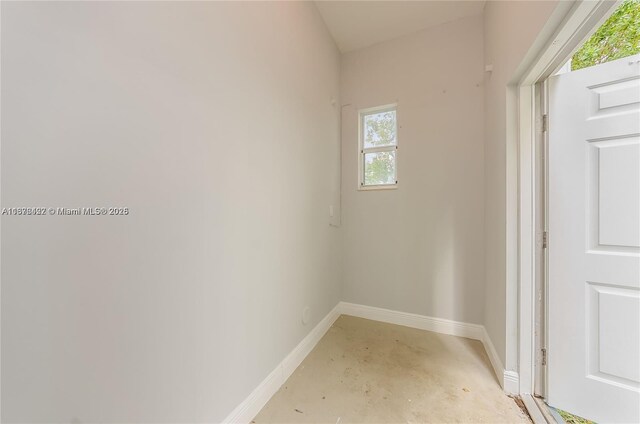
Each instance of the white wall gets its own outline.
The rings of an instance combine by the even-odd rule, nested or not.
[[[517,104],[514,90],[508,87],[517,81],[517,74],[531,48],[538,39],[559,1],[487,1],[484,11],[484,63],[493,65],[493,72],[486,76],[484,105],[485,115],[485,223],[486,240],[484,246],[486,266],[486,279],[484,324],[505,368],[513,370],[517,367],[517,275],[516,271],[517,261],[517,222],[506,211],[517,207],[517,191],[515,186],[507,186],[507,174],[513,177],[509,180],[514,182],[517,177],[517,139],[507,136],[514,133]]]
[[[339,54],[312,3],[111,2],[33,3],[2,3],[2,206],[128,206],[132,212],[126,217],[2,217],[2,422],[216,422],[226,417],[340,299],[339,232],[328,224],[328,206],[339,200],[339,110],[330,103],[339,93]],[[311,306],[313,320],[304,327],[300,318],[305,304]]]
[[[344,297],[346,301],[472,323],[482,323],[484,303],[484,259],[483,68],[482,17],[478,15],[343,55],[342,61],[341,92],[343,106],[342,143],[342,179],[344,256],[343,263]],[[396,190],[358,191],[357,166],[357,111],[361,108],[398,102],[399,143],[398,164],[399,185]]]

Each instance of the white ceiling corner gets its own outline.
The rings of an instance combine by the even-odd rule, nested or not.
[[[346,52],[369,46],[431,27],[466,17],[481,14],[484,6],[485,1],[460,1],[456,0],[436,1],[423,0],[419,1],[388,0],[384,1],[354,0],[348,1],[316,0],[316,5],[337,45],[341,52]]]

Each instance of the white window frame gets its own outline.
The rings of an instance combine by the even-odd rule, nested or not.
[[[364,191],[375,190],[396,189],[398,186],[398,146],[399,142],[398,131],[398,116],[397,103],[362,109],[358,111],[358,166],[358,190]],[[395,145],[382,146],[366,148],[364,146],[364,117],[370,115],[389,111],[395,111],[395,127],[396,141]],[[388,151],[395,151],[395,183],[371,185],[365,185],[364,170],[365,172],[365,155],[368,153],[385,152]]]

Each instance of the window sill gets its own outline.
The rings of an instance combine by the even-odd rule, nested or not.
[[[358,191],[364,191],[383,190],[390,190],[399,188],[397,183],[394,184],[374,185],[362,186],[361,184],[358,188]]]

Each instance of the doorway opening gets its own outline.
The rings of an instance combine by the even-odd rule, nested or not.
[[[583,28],[591,21],[592,34],[581,44],[575,34],[568,37],[567,46],[575,45],[559,70],[537,80],[533,92],[534,116],[541,121],[533,136],[532,222],[536,227],[532,279],[533,293],[532,322],[533,351],[531,356],[533,392],[543,416],[557,413],[574,422],[636,422],[640,419],[640,233],[640,0],[626,0],[609,7],[598,20],[583,18]],[[542,401],[551,406],[547,411]]]
[[[550,80],[562,76],[562,72],[576,75],[587,73],[590,66],[573,70],[570,60],[598,30],[625,2],[602,1],[575,3],[555,13],[550,22],[550,28],[545,28],[527,64],[523,64],[524,71],[516,77],[517,84],[512,88],[518,108],[512,136],[517,147],[506,159],[517,171],[506,176],[514,188],[514,205],[508,209],[508,214],[517,224],[517,230],[507,230],[517,241],[517,271],[518,313],[517,340],[513,341],[518,353],[519,392],[535,422],[555,422],[545,402],[554,405],[554,383],[549,381],[549,370],[558,358],[549,345],[549,252],[558,240],[549,229],[549,199],[547,195],[550,187],[548,137],[551,123],[550,112]],[[616,87],[610,84],[587,84],[593,96],[588,100],[573,98],[572,109],[593,112],[594,104],[602,99],[602,116],[624,111],[629,118],[640,100],[634,100],[638,92],[631,87],[638,81],[637,73],[640,58],[621,53],[618,57],[608,56],[610,60],[592,64],[604,66],[620,61],[627,63],[626,76],[618,78],[623,85]],[[611,348],[603,357],[603,362],[629,365],[629,369],[614,372],[633,372],[634,361],[611,360],[611,353],[619,350]],[[626,251],[624,257],[636,257],[636,261],[628,261],[632,267],[640,264],[640,256],[634,251]],[[580,211],[584,223],[592,217],[584,206]],[[627,385],[635,397],[640,395],[633,380]],[[578,300],[571,298],[561,299],[565,305],[580,304]],[[632,180],[635,170],[627,167],[625,179]],[[617,331],[614,325],[614,330],[606,332],[607,336],[597,342],[610,343],[605,339]],[[572,194],[586,203],[587,199],[594,199],[583,192],[584,196]],[[590,375],[584,367],[582,373],[595,381],[599,376]],[[579,292],[582,298],[582,312],[586,311],[584,292]],[[583,359],[588,352],[586,344],[581,344]],[[640,131],[632,128],[628,135],[637,137]],[[629,233],[633,228],[621,229],[613,225],[621,233]],[[589,150],[584,146],[584,151],[576,156],[584,158]],[[575,315],[586,321],[586,315],[578,311]],[[633,295],[625,298],[631,304],[636,301]],[[561,346],[572,346],[569,340],[564,340]],[[589,117],[589,125],[596,123],[595,117]],[[632,285],[631,293],[638,293],[638,287]],[[610,381],[606,383],[622,385],[621,381]],[[572,390],[572,396],[579,397],[578,390]],[[583,243],[582,254],[590,249]],[[596,363],[592,354],[588,364]],[[597,346],[591,337],[589,346]],[[582,282],[583,290],[587,291],[586,282]],[[599,303],[590,298],[590,305]],[[593,141],[599,137],[584,137]],[[568,410],[577,415],[579,410]],[[609,299],[603,296],[603,304]],[[632,311],[636,307],[627,305]],[[616,311],[624,309],[613,307]],[[606,139],[601,133],[599,138]]]

